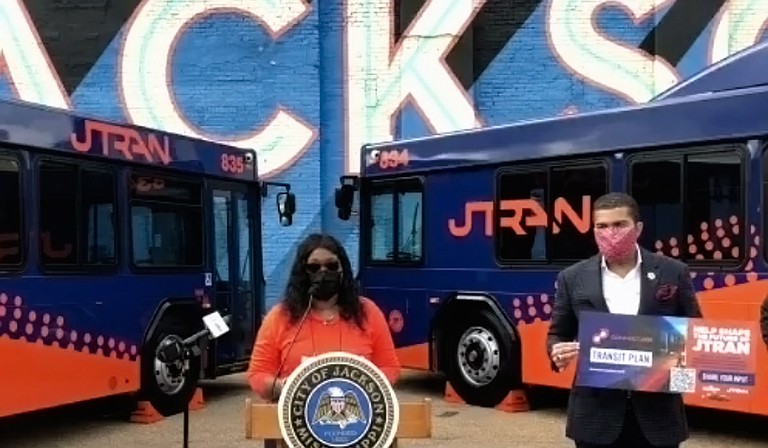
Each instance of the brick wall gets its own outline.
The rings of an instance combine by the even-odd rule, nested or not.
[[[278,2],[230,0],[173,2],[165,0],[6,0],[0,4],[0,95],[71,109],[109,119],[122,120],[258,149],[262,174],[276,180],[292,182],[299,201],[294,227],[279,228],[271,197],[264,203],[264,256],[270,302],[278,297],[298,239],[312,231],[326,230],[343,239],[356,260],[358,221],[338,222],[332,202],[339,175],[358,170],[358,146],[367,142],[414,136],[645,101],[667,87],[722,58],[763,38],[768,3],[761,0],[733,0],[621,1],[608,4],[601,0],[441,0],[398,2],[383,0],[282,0]]]

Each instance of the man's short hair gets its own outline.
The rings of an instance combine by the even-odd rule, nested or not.
[[[625,193],[617,192],[613,192],[601,196],[595,200],[593,207],[593,211],[602,210],[607,210],[625,207],[627,208],[633,221],[638,222],[641,220],[639,206],[636,200],[631,196]]]

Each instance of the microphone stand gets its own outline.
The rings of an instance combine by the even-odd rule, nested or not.
[[[158,354],[158,359],[162,362],[167,363],[180,362],[185,366],[194,357],[199,357],[202,353],[198,343],[200,339],[211,336],[210,331],[206,328],[196,333],[185,339],[175,338],[175,340],[166,339],[164,344],[160,348]],[[189,448],[189,402],[187,402],[183,410],[183,448]]]
[[[183,439],[182,448],[189,448],[189,402],[187,402],[183,410]],[[193,356],[201,356],[201,351],[197,345],[191,346],[183,345],[182,356],[181,361],[186,365]]]

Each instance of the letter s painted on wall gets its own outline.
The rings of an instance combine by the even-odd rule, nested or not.
[[[764,0],[730,0],[723,7],[716,19],[710,47],[710,64],[716,63],[733,54],[757,43],[768,25],[768,3]]]
[[[595,86],[616,94],[632,103],[643,103],[680,81],[678,73],[663,58],[652,56],[636,48],[610,40],[596,27],[595,19],[600,10],[609,6],[623,8],[636,24],[640,24],[664,7],[672,0],[663,1],[657,0],[551,0],[549,6],[545,25],[550,46],[553,52],[564,67]]]

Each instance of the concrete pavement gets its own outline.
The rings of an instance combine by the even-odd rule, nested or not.
[[[536,410],[525,413],[507,414],[494,410],[445,403],[442,399],[443,382],[437,378],[423,374],[407,373],[397,388],[402,400],[418,400],[426,396],[433,399],[433,439],[405,441],[404,446],[424,447],[465,448],[473,445],[488,448],[563,448],[574,446],[563,436],[565,396],[562,392],[539,391],[532,397]],[[0,448],[96,448],[113,447],[170,448],[182,446],[182,417],[176,416],[152,425],[129,424],[125,422],[123,401],[109,400],[55,410],[0,421]],[[250,394],[242,375],[222,378],[205,384],[206,409],[190,413],[190,447],[239,448],[258,447],[262,444],[244,439],[243,400]],[[744,448],[768,447],[768,420],[729,414],[690,410],[690,417],[693,437],[683,448],[709,448],[729,446]]]

